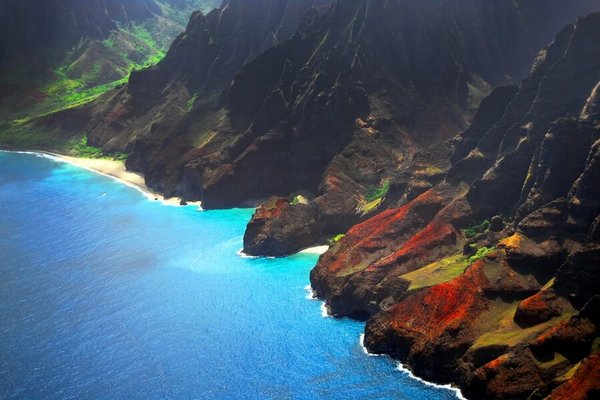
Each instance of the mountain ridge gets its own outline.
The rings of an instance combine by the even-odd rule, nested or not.
[[[596,45],[600,29],[600,13],[594,13],[565,28],[542,53],[518,91],[504,89],[512,98],[492,93],[485,111],[500,117],[497,123],[474,125],[448,144],[454,148],[454,159],[444,180],[413,200],[382,213],[354,227],[324,254],[311,274],[311,285],[335,315],[368,318],[364,343],[373,352],[390,354],[403,360],[424,378],[459,384],[468,398],[559,398],[560,385],[571,386],[564,374],[584,364],[597,369],[597,309],[599,276],[594,265],[597,255],[598,192],[590,181],[597,178],[598,119],[597,108],[597,86],[600,79],[600,53]],[[587,398],[598,389],[592,375],[578,377],[580,398]]]

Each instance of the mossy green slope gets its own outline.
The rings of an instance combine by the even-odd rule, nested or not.
[[[217,0],[189,0],[184,8],[173,7],[167,0],[158,0],[163,15],[156,15],[152,18],[143,22],[119,23],[109,36],[102,39],[83,38],[79,44],[64,55],[48,57],[45,63],[39,63],[33,67],[21,67],[20,65],[0,66],[0,88],[3,95],[0,98],[0,146],[16,148],[51,148],[57,150],[70,150],[79,143],[85,132],[75,138],[51,137],[46,133],[42,138],[30,122],[57,112],[82,106],[96,99],[105,93],[126,83],[132,70],[150,67],[159,62],[164,56],[174,38],[183,30],[191,12],[195,9],[201,9],[205,12],[216,6]],[[48,49],[48,53],[52,54],[52,49]]]

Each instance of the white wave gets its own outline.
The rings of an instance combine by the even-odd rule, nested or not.
[[[244,253],[243,248],[236,253],[239,257],[243,258],[252,259],[260,258],[258,256],[254,256]]]
[[[448,390],[454,392],[457,398],[461,400],[466,400],[461,391],[456,387],[449,384],[443,385],[437,384],[424,380],[413,374],[411,370],[405,367],[401,362],[397,362],[397,370],[407,375],[411,378],[416,380],[427,386]]]
[[[35,151],[26,151],[10,150],[6,150],[0,149],[1,154],[2,153],[7,153],[24,154],[36,156],[36,157],[41,158],[51,159],[55,160],[60,161],[60,158],[55,156],[48,153]]]
[[[311,285],[309,284],[304,287],[304,289],[307,293],[305,297],[310,300],[317,300],[316,294]]]
[[[66,158],[60,154],[56,154],[43,151],[23,151],[1,150],[0,148],[0,152],[32,155],[36,157],[43,158],[75,166],[93,173],[104,176],[136,190],[143,195],[149,200],[154,201],[160,201],[163,206],[183,207],[180,203],[181,199],[177,198],[166,198],[160,194],[154,193],[149,189],[143,185],[138,184],[114,175],[107,173],[95,168],[86,165],[73,159]],[[185,206],[190,206],[197,207],[197,211],[204,211],[201,200],[194,202],[188,202]],[[125,171],[128,173],[135,174],[129,171]]]
[[[321,316],[324,318],[328,318],[332,317],[327,306],[325,302],[323,301],[321,304],[320,308],[321,310]]]
[[[413,379],[418,381],[423,384],[427,386],[448,390],[454,392],[458,400],[466,400],[459,389],[449,384],[443,385],[433,383],[422,379],[413,374],[411,370],[407,368],[400,362],[396,362],[397,366],[397,370]],[[359,338],[359,343],[363,351],[367,356],[372,357],[376,357],[387,356],[383,354],[378,354],[370,353],[366,347],[364,343],[365,338],[365,334],[363,332]]]
[[[325,301],[320,300],[316,295],[316,293],[310,284],[304,287],[304,288],[307,293],[305,297],[306,299],[315,301],[319,301],[321,304],[320,303],[321,316],[324,318],[328,318],[333,317],[330,312],[327,306]]]
[[[366,355],[370,357],[380,357],[384,355],[380,354],[370,353],[366,347],[364,343],[365,335],[366,334],[362,333],[359,338],[359,343],[361,347],[361,348]]]

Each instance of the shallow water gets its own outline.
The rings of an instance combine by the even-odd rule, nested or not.
[[[399,371],[392,359],[366,356],[358,340],[364,325],[360,322],[321,317],[320,302],[307,298],[308,276],[318,257],[307,253],[281,259],[243,258],[236,254],[242,246],[243,230],[253,210],[236,210],[197,212],[194,207],[168,207],[150,200],[134,189],[103,176],[42,156],[0,152],[0,399],[342,399],[455,399],[455,391],[427,385]]]

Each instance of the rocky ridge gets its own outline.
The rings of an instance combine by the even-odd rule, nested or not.
[[[534,55],[563,25],[598,6],[597,0],[578,0],[567,5],[562,1],[545,2],[527,1],[490,3],[479,0],[409,1],[297,1],[253,0],[244,2],[226,1],[219,9],[207,14],[194,13],[185,33],[178,38],[162,62],[153,68],[134,73],[126,86],[68,117],[58,116],[38,122],[37,129],[87,132],[89,143],[109,153],[128,152],[128,168],[144,173],[149,186],[170,196],[203,201],[207,208],[254,205],[271,196],[286,198],[292,207],[276,211],[277,221],[268,218],[268,208],[249,225],[244,251],[257,255],[283,255],[345,232],[353,225],[388,207],[385,193],[411,199],[438,182],[448,167],[446,140],[468,126],[481,99],[496,85],[517,80],[526,72]],[[284,203],[272,198],[265,206]]]
[[[281,57],[282,70],[287,74],[292,65],[303,65],[289,91],[283,81],[270,83],[275,94],[280,88],[288,105],[288,117],[270,132],[255,139],[256,147],[223,161],[235,169],[227,172],[226,179],[235,179],[235,186],[248,181],[270,189],[253,195],[251,186],[242,197],[259,197],[270,191],[291,202],[293,207],[274,200],[265,203],[249,225],[244,242],[244,252],[257,255],[286,255],[317,242],[324,242],[345,232],[352,226],[387,208],[391,198],[412,199],[439,182],[448,166],[449,149],[444,141],[469,125],[482,98],[496,85],[517,80],[525,74],[534,55],[562,26],[559,15],[565,16],[578,11],[598,9],[598,4],[586,3],[570,4],[568,11],[564,3],[545,4],[546,16],[532,11],[537,4],[526,2],[485,4],[476,1],[464,2],[346,2],[340,1],[305,36],[305,41],[316,35],[308,61]],[[297,193],[310,200],[304,204],[295,199]],[[310,89],[295,96],[294,89],[299,87]],[[290,155],[283,159],[273,157],[273,153]],[[319,78],[308,84],[304,76]],[[339,103],[340,92],[349,103]],[[273,204],[280,204],[282,208],[269,211]],[[265,54],[254,63],[267,62]],[[328,118],[322,119],[322,109],[327,110]],[[221,190],[229,194],[234,188],[226,187]],[[291,41],[283,46],[300,46]],[[276,214],[277,218],[264,217],[270,213]],[[257,159],[262,162],[259,169],[255,164]]]
[[[600,62],[600,13],[589,15],[561,31],[553,42],[540,53],[530,73],[517,90],[509,87],[496,89],[483,103],[471,127],[446,145],[452,148],[447,171],[440,182],[408,202],[406,196],[394,199],[401,207],[393,207],[351,228],[320,260],[311,274],[312,286],[334,315],[368,319],[364,339],[368,350],[398,357],[426,379],[458,384],[468,398],[512,399],[561,398],[561,393],[571,390],[570,399],[592,398],[599,392],[597,373],[599,283],[598,200],[600,128],[599,102]]]

